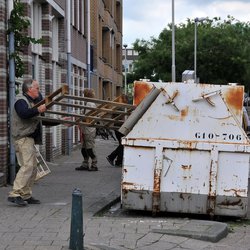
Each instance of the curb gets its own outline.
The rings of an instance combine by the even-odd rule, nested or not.
[[[178,236],[182,236],[191,238],[199,240],[207,241],[215,243],[219,241],[223,238],[227,236],[228,232],[228,227],[226,223],[217,222],[213,221],[198,221],[190,220],[185,226],[186,229],[181,228],[175,229],[152,229],[152,232],[155,233],[166,234]],[[197,230],[198,227],[201,230]]]
[[[102,217],[103,214],[112,206],[117,203],[121,200],[121,197],[119,196],[113,200],[112,201],[108,203],[100,209],[95,213],[94,212],[93,217]]]

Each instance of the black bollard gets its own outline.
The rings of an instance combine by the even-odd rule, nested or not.
[[[69,249],[76,250],[82,250],[84,249],[83,230],[83,221],[82,202],[82,194],[80,189],[74,189],[73,193],[72,194],[72,204],[71,219],[70,238]]]

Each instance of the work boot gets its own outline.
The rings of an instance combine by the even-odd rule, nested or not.
[[[30,197],[30,198],[23,200],[25,201],[29,204],[40,204],[41,203],[40,200],[33,198],[35,197]]]
[[[98,171],[98,168],[96,167],[91,166],[88,170],[89,171]]]
[[[87,160],[85,160],[81,163],[83,164],[79,167],[77,167],[74,169],[78,171],[79,169],[79,171],[84,170],[89,170],[89,166],[87,165],[89,165]]]
[[[89,167],[89,171],[98,171],[97,164],[97,160],[95,159],[91,161],[93,162],[92,163],[90,169]]]
[[[114,166],[117,167],[122,167],[122,161],[118,160],[116,160]]]
[[[82,167],[88,168],[89,166],[89,160],[84,160],[82,163]]]
[[[109,163],[113,166],[114,166],[114,160],[111,159],[110,156],[107,156],[106,158]]]
[[[19,206],[26,206],[28,203],[22,199],[23,198],[19,196],[17,197],[8,197],[8,201],[16,204]]]
[[[86,166],[79,166],[81,167],[76,167],[75,170],[80,171],[88,170],[90,169]]]

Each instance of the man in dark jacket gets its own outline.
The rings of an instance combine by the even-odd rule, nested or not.
[[[39,204],[40,201],[32,197],[32,187],[34,183],[36,177],[37,171],[37,162],[36,155],[35,144],[41,144],[42,133],[41,126],[41,121],[37,117],[47,110],[45,104],[41,105],[37,108],[33,108],[34,104],[37,102],[37,98],[41,98],[39,90],[39,83],[35,80],[32,79],[24,81],[22,88],[23,93],[18,95],[14,107],[12,120],[13,132],[12,136],[15,143],[15,147],[18,164],[21,166],[18,172],[14,181],[13,190],[9,194],[8,201],[16,204],[20,206],[25,206],[28,204]]]

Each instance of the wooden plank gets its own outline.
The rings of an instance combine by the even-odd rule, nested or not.
[[[101,103],[101,104],[97,106],[99,109],[104,108],[109,108],[109,110],[113,111],[115,110],[114,106],[119,106],[116,108],[121,108],[122,106],[125,110],[126,107],[131,113],[135,106],[128,104],[120,103],[116,101],[120,99],[120,96],[113,101],[107,101],[91,98],[81,97],[81,100],[85,100],[85,101]],[[103,113],[105,114],[101,114],[101,112],[97,110],[90,110],[86,115],[90,116],[94,116],[103,117],[102,119],[108,116],[107,112]],[[94,124],[95,121],[93,120],[89,122],[92,124]],[[124,116],[126,115],[124,112]]]
[[[64,94],[62,95],[68,94],[68,87],[67,85],[63,85],[63,86],[55,91],[51,94],[45,97],[45,99],[44,99],[35,105],[34,106],[34,107],[38,107],[43,104],[46,104],[46,107],[50,106],[48,105],[53,106],[49,104],[52,102],[53,98],[59,94]]]
[[[51,114],[55,114],[63,116],[76,117],[77,117],[80,119],[75,121],[77,123],[85,119],[90,119],[96,121],[100,121],[113,122],[113,120],[108,118],[101,118],[93,116],[81,115],[82,114],[71,113],[59,111],[48,111],[45,113]],[[122,124],[124,122],[121,120],[117,120],[116,123],[118,123]],[[88,124],[90,124],[89,122]]]
[[[128,112],[118,110],[114,110],[103,108],[98,108],[102,105],[100,105],[95,108],[96,107],[91,107],[83,105],[76,104],[72,104],[64,102],[61,102],[53,101],[53,105],[56,105],[69,107],[81,109],[87,108],[85,109],[96,110],[98,114],[100,112],[105,112],[113,114],[120,114],[129,115],[132,111],[133,110],[126,111]]]
[[[53,123],[56,122],[61,124],[65,124],[78,125],[89,126],[89,124],[85,122],[82,121],[77,123],[75,121],[59,119],[57,118],[53,118],[49,117],[39,116],[38,119],[42,121],[53,122]],[[102,124],[95,124],[90,126],[95,127],[96,127],[112,129],[116,130],[120,128],[120,126],[114,126],[106,127]]]
[[[135,106],[130,104],[126,104],[112,101],[103,100],[92,98],[83,97],[68,95],[64,95],[65,98],[73,99],[74,100],[78,100],[88,102],[90,102],[104,104],[110,104],[112,108],[112,106],[117,106],[127,108],[135,109],[137,107]]]
[[[122,97],[123,96],[118,96],[113,102],[114,105],[107,104],[105,107],[106,107],[113,111],[119,111],[116,109],[124,108],[124,112],[128,112],[130,114],[132,112],[135,106],[132,105],[129,105],[130,107],[127,106],[127,104],[120,102],[120,101]],[[103,118],[102,119],[108,116],[110,116],[110,114],[104,113],[105,114],[101,114],[99,117]],[[121,118],[126,116],[125,114],[119,117],[121,117]],[[112,124],[109,122],[110,123],[106,123],[105,125],[110,124],[108,125]],[[117,104],[123,104],[121,105],[115,105]],[[129,108],[132,106],[133,108],[133,109]],[[113,120],[115,120],[114,117],[113,118],[112,116]],[[90,123],[93,124],[93,121]],[[115,122],[111,122],[113,123]]]
[[[99,116],[99,117],[103,119],[106,119],[104,118],[110,115],[110,114],[105,113]],[[118,107],[114,106],[116,107],[111,107],[111,110],[114,111],[118,109],[119,108],[121,107]],[[124,115],[126,114],[122,115],[119,115],[120,118],[121,116],[121,118],[126,116]],[[115,119],[116,121],[115,117],[112,117],[114,122]],[[109,124],[111,123],[107,123],[106,126]],[[92,121],[91,125],[93,123]]]

